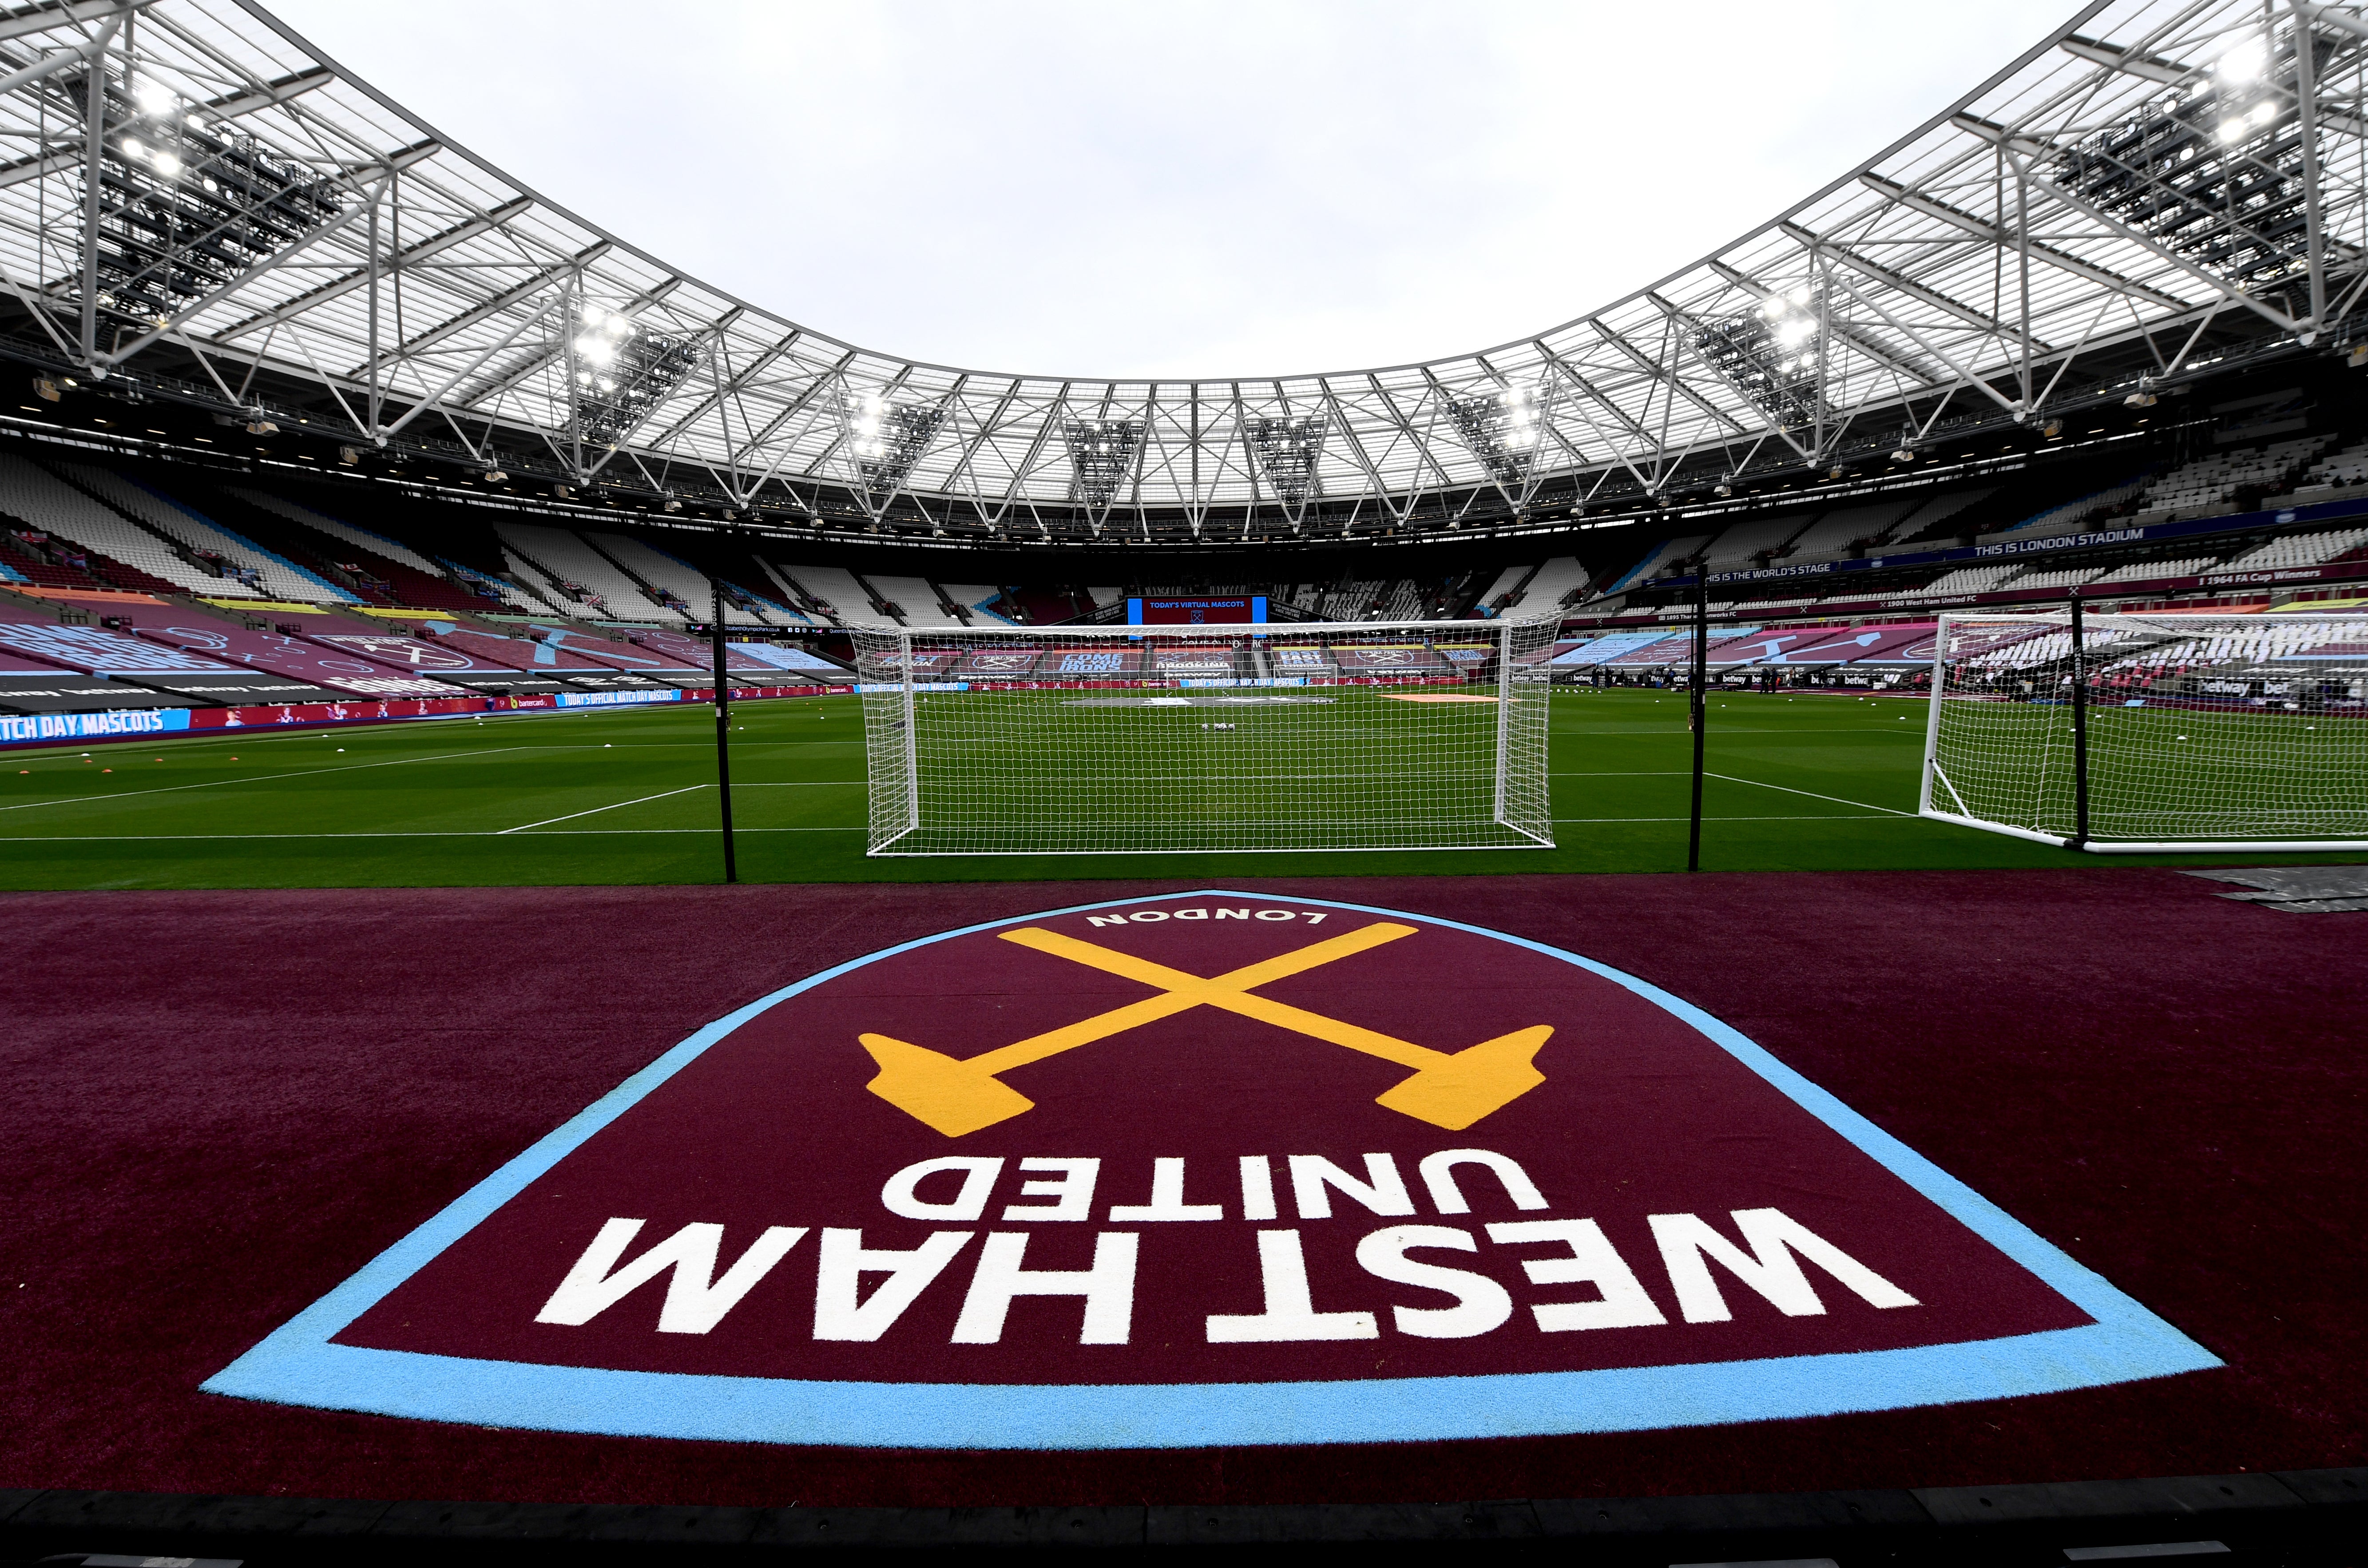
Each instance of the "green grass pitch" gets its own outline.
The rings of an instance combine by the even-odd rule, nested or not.
[[[721,881],[712,709],[686,706],[435,722],[321,731],[262,731],[0,753],[0,887],[35,889],[679,883]],[[734,710],[733,773],[739,868],[744,881],[903,881],[1174,876],[1209,881],[1252,876],[1677,871],[1684,868],[1690,743],[1682,692],[1567,690],[1551,699],[1550,771],[1556,848],[1531,850],[865,858],[865,749],[858,699],[831,698],[744,703]],[[1843,695],[1712,694],[1702,863],[1710,870],[2011,868],[2100,864],[2095,858],[1920,819],[1913,814],[1926,712],[1920,701]],[[1056,801],[1065,781],[1041,763],[1015,785]],[[2259,864],[2264,858],[2182,856],[2164,865]],[[1208,710],[1160,710],[1201,738]]]

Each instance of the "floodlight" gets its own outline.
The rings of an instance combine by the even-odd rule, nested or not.
[[[1891,453],[1893,460],[1903,463],[1914,461],[1917,455],[1913,449],[1904,446]]]
[[[159,113],[173,107],[176,96],[171,89],[154,80],[144,80],[138,85],[134,91],[135,101],[142,111],[152,114]]]
[[[168,179],[177,177],[183,167],[181,159],[172,152],[160,150],[154,157],[154,167],[159,175]]]
[[[143,160],[147,155],[145,147],[138,139],[127,137],[122,144],[122,150],[126,158],[134,161]]]
[[[491,469],[484,472],[484,478],[487,483],[505,483],[509,477],[505,472],[497,469]]]
[[[2266,41],[2257,36],[2240,42],[2223,55],[2214,69],[2215,74],[2223,82],[2248,82],[2257,80],[2264,74],[2268,64]]]
[[[2125,407],[2143,408],[2155,406],[2157,401],[2155,395],[2148,392],[2139,391],[2129,394],[2124,400]]]

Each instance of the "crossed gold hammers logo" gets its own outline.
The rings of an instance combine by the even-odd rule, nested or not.
[[[1034,1102],[999,1080],[1006,1072],[1193,1008],[1212,1006],[1417,1070],[1376,1099],[1383,1107],[1451,1131],[1465,1129],[1545,1081],[1531,1059],[1554,1031],[1551,1025],[1529,1028],[1451,1053],[1432,1050],[1252,994],[1257,987],[1417,934],[1415,927],[1383,921],[1218,976],[1204,978],[1034,926],[1000,933],[1002,939],[1157,988],[1158,994],[968,1059],[959,1059],[885,1036],[865,1032],[859,1039],[881,1069],[866,1087],[872,1093],[948,1137],[959,1137],[1033,1109]]]

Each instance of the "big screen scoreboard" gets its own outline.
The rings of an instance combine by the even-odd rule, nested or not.
[[[1237,597],[1130,597],[1127,602],[1129,625],[1264,624],[1268,619],[1268,598],[1259,596]]]

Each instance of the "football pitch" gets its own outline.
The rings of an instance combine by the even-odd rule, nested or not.
[[[194,737],[17,751],[0,762],[0,886],[12,889],[232,888],[692,883],[722,881],[712,709],[684,706],[508,716],[316,731],[249,730]],[[1212,881],[1251,876],[1677,871],[1685,866],[1691,743],[1682,692],[1577,689],[1552,697],[1548,754],[1555,848],[1477,850],[866,858],[866,753],[859,699],[842,697],[752,702],[734,707],[732,765],[739,875],[745,882],[905,881],[1177,877]],[[1914,811],[1926,716],[1922,701],[1849,694],[1712,694],[1702,861],[1706,870],[1834,870],[2099,866],[2092,857],[1917,818]],[[1057,763],[998,746],[996,788],[1020,798],[1057,802],[1069,784]],[[1170,758],[1232,739],[1203,727],[1205,710],[1159,712],[1178,730],[1159,750]],[[2260,864],[2255,856],[2166,856],[2162,865]],[[1340,718],[1354,723],[1356,707],[1383,699],[1344,688]]]

